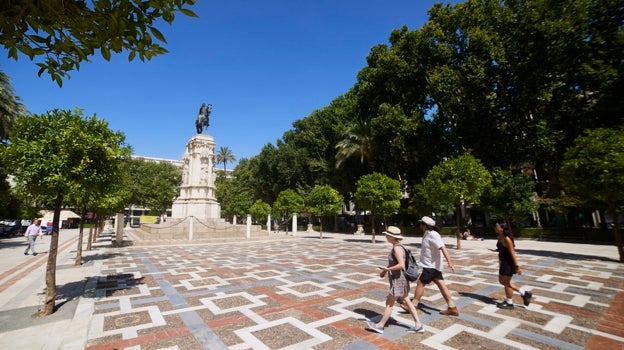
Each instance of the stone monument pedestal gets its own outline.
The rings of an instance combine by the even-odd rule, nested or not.
[[[183,219],[189,217],[194,217],[200,220],[211,221],[218,221],[220,218],[220,205],[215,198],[214,152],[216,144],[212,136],[204,134],[196,134],[187,144],[183,160],[183,173],[182,184],[180,190],[180,195],[174,202],[172,206],[172,218]]]

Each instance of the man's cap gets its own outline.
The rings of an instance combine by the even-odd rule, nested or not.
[[[428,226],[432,226],[432,227],[436,225],[436,222],[431,217],[427,216],[423,216],[419,221],[427,225]]]

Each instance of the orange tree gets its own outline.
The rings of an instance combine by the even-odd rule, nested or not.
[[[398,211],[400,207],[400,200],[402,197],[400,182],[385,175],[380,173],[372,173],[362,176],[357,182],[357,189],[355,193],[355,198],[358,206],[363,209],[371,211],[372,223],[372,243],[375,243],[375,221],[374,219],[376,215],[385,216],[390,215]]]
[[[311,215],[322,216],[327,216],[339,214],[342,208],[343,200],[339,192],[328,185],[322,186],[317,185],[307,194],[305,201],[307,210]],[[320,238],[322,239],[322,221],[319,227]]]
[[[125,138],[123,134],[109,130],[107,122],[94,116],[84,117],[80,108],[73,111],[63,110],[54,110],[41,115],[19,116],[16,121],[10,143],[1,153],[2,159],[15,177],[16,191],[26,198],[39,197],[47,198],[54,208],[53,227],[46,272],[46,292],[44,310],[45,316],[55,312],[56,284],[56,263],[58,247],[59,222],[61,207],[71,203],[72,194],[79,193],[81,198],[89,192],[102,193],[117,180],[120,170],[121,160],[130,156],[130,148],[125,145]]]

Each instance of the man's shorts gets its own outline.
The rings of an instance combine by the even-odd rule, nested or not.
[[[426,285],[435,280],[444,280],[443,276],[441,272],[433,268],[423,268],[423,269],[420,275],[419,279],[422,283]]]

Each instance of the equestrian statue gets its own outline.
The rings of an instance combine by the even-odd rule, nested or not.
[[[209,104],[203,103],[199,110],[199,112],[197,118],[195,122],[196,129],[198,134],[201,134],[203,129],[205,128],[207,129],[209,125],[209,116],[211,112],[212,108],[212,104]]]

